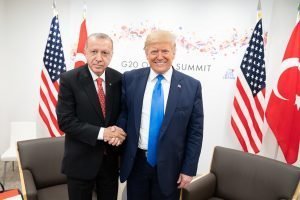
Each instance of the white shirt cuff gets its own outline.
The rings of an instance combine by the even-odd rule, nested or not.
[[[97,139],[99,140],[103,140],[104,129],[102,126],[99,131],[99,133]]]

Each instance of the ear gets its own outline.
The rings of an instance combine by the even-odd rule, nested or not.
[[[176,51],[176,44],[174,44],[173,49],[173,54],[175,57]]]
[[[148,52],[147,48],[144,49],[145,55],[147,58],[148,56]]]

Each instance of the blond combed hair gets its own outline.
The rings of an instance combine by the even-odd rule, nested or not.
[[[149,45],[157,43],[170,43],[173,47],[175,50],[176,44],[176,39],[175,35],[170,32],[171,31],[161,30],[154,30],[156,31],[152,31],[147,37],[144,46],[144,50],[146,50]]]

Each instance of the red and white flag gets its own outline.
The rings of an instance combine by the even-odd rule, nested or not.
[[[300,137],[300,68],[299,64],[300,54],[300,22],[298,22],[292,33],[289,41],[280,67],[277,74],[275,85],[271,93],[266,112],[266,116],[268,124],[274,134],[283,153],[287,163],[291,164],[296,162],[298,157]]]
[[[65,62],[64,55],[59,27],[58,15],[55,15],[52,20],[44,54],[43,61],[44,64],[42,70],[41,75],[40,92],[39,113],[42,119],[48,130],[51,137],[60,136],[64,133],[59,129],[57,121],[56,110],[57,99],[59,88],[59,80],[60,74],[66,71],[66,67]]]
[[[75,68],[79,67],[85,64],[86,63],[86,59],[84,53],[84,49],[85,43],[87,39],[87,32],[86,23],[86,19],[84,19],[81,24],[80,29],[80,31],[78,43],[77,50],[75,57]]]

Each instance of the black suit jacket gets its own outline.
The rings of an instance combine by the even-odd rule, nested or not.
[[[120,111],[121,85],[121,73],[108,67],[105,73],[106,101],[106,118],[104,119],[101,109],[96,89],[87,65],[84,66],[71,70],[62,74],[60,80],[60,89],[58,97],[58,103],[56,109],[59,127],[65,134],[65,149],[62,167],[62,172],[70,177],[75,178],[90,180],[96,177],[102,162],[104,150],[109,155],[117,154],[113,147],[97,139],[100,127],[107,127],[115,124],[119,115]],[[117,168],[117,162],[116,165],[111,168]]]

